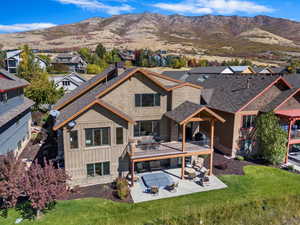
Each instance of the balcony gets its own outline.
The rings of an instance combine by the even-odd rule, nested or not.
[[[193,155],[193,153],[201,154],[201,153],[205,154],[209,154],[211,151],[210,139],[205,139],[207,140],[197,141],[185,142],[183,148],[183,144],[181,141],[165,142],[144,142],[137,144],[133,142],[130,146],[129,153],[132,159],[138,161],[138,159],[142,159],[160,157],[168,156],[169,157],[175,156],[180,157],[180,155],[189,155],[187,154]]]

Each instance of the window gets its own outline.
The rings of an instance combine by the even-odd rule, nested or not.
[[[137,121],[136,125],[134,127],[134,135],[135,137],[142,136],[149,136],[154,135],[152,136],[159,135],[160,131],[159,133],[160,128],[159,125],[159,121],[154,121],[148,120],[150,121]]]
[[[2,102],[6,103],[8,99],[7,92],[3,92],[5,93],[0,93],[0,102]]]
[[[252,152],[253,146],[253,140],[242,140],[241,143],[241,151],[245,153],[249,153]]]
[[[109,175],[110,175],[110,162],[100,162],[102,163],[97,163],[87,164],[87,173],[88,177],[102,176]]]
[[[121,127],[117,127],[116,130],[116,144],[123,144],[124,140],[123,139],[123,128]]]
[[[70,86],[70,81],[62,81],[63,86]]]
[[[70,131],[69,136],[70,134],[70,147],[71,149],[75,149],[78,148],[78,131],[74,130],[75,131]]]
[[[138,107],[147,107],[160,106],[160,94],[135,94],[135,106]]]
[[[13,68],[17,67],[17,61],[13,59],[9,59],[8,62],[8,67],[15,67]]]
[[[85,129],[85,142],[87,147],[97,146],[110,145],[110,128],[108,127],[104,128],[91,128]]]
[[[255,127],[255,125],[256,115],[245,115],[247,116],[243,116],[243,123],[242,128],[246,128],[246,129]]]
[[[18,150],[20,150],[22,147],[22,141],[18,141],[17,146],[18,146]]]

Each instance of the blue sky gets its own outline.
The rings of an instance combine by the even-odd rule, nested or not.
[[[300,21],[300,0],[147,0],[143,1],[139,0],[12,0],[8,1],[3,1],[1,5],[0,22],[0,33],[15,32],[48,27],[61,24],[66,24],[80,21],[94,16],[107,17],[113,15],[128,13],[132,13],[153,12],[167,14],[174,14],[176,13],[184,15],[204,15],[208,14],[221,15],[236,15],[245,16],[266,15],[285,18]]]

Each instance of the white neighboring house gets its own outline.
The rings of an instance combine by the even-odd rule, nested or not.
[[[81,76],[77,73],[76,72],[72,72],[72,73],[66,75],[62,75],[58,76],[56,75],[49,78],[53,81],[57,88],[62,88],[66,91],[64,92],[69,92],[75,89],[83,83],[87,81],[86,79]]]
[[[21,60],[20,54],[22,53],[22,50],[15,50],[13,51],[7,51],[6,54],[6,68],[9,73],[13,73],[13,74],[17,73],[17,69]],[[35,56],[35,61],[38,63],[40,68],[45,71],[47,67],[47,63],[44,60],[37,56]]]

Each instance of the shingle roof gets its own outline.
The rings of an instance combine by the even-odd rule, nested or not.
[[[286,74],[288,75],[284,75],[284,79],[288,81],[292,86],[293,84],[293,87],[300,88],[300,74]]]
[[[280,77],[278,76],[267,76],[263,75],[259,76],[254,76],[234,75],[236,76],[228,75],[224,75],[222,76],[212,76],[202,83],[201,84],[204,88],[202,96],[207,103],[208,107],[219,110],[227,112],[235,113],[244,106],[251,100],[259,94]],[[249,82],[250,87],[247,89],[247,83]]]
[[[100,94],[107,89],[120,80],[124,78],[135,70],[137,69],[135,68],[131,68],[126,70],[126,71],[115,78],[105,83],[101,83],[97,85],[79,97],[74,101],[69,104],[60,110],[60,114],[59,115],[56,119],[55,127],[57,127],[58,126],[71,117],[94,102],[96,100],[97,100],[96,96]]]
[[[285,67],[274,67],[270,68],[273,72],[275,74],[280,74],[288,72],[287,71]]]
[[[29,85],[29,84],[26,80],[18,78],[18,77],[12,74],[11,74],[5,70],[1,69],[0,70],[0,74],[1,74],[6,78],[1,78],[0,76],[0,90],[7,90],[19,87],[23,87]]]
[[[164,71],[162,74],[177,80],[185,81],[186,77],[189,76],[188,71]]]
[[[190,74],[195,74],[193,73],[200,74],[219,74],[229,67],[225,66],[209,66],[207,67],[200,67],[194,68],[189,71]]]
[[[260,111],[265,112],[269,112],[274,110],[288,98],[298,92],[300,90],[297,88],[293,88],[284,91],[272,101],[267,105],[264,108],[260,109]]]
[[[1,127],[14,118],[29,108],[34,105],[34,102],[31,100],[25,97],[24,98],[24,102],[21,104],[15,107],[10,110],[9,110],[2,115],[0,115],[0,127]]]
[[[55,104],[54,108],[57,108],[62,105],[74,98],[78,95],[85,91],[87,91],[99,82],[101,82],[107,76],[111,74],[116,72],[114,66],[111,66],[106,69],[106,70],[99,74],[95,76],[91,79],[86,82],[81,84],[81,85],[71,92],[66,94]]]
[[[80,61],[84,61],[80,55],[76,54],[64,53],[62,53],[58,55],[53,59],[52,63],[61,63],[63,64],[68,63],[72,63],[76,64],[82,62]],[[68,59],[68,61],[62,61],[61,58]]]
[[[194,103],[187,101],[186,101],[180,105],[173,110],[165,113],[165,116],[173,120],[178,123],[182,122],[184,120],[203,108],[205,108],[205,106]]]

